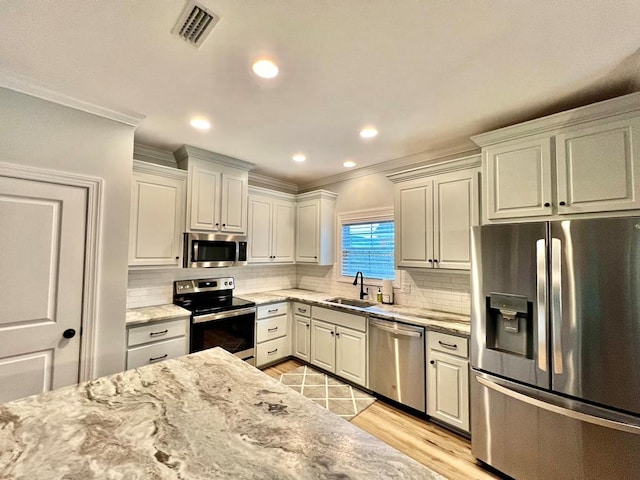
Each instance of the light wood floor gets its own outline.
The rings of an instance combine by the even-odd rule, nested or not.
[[[352,423],[421,463],[451,480],[490,479],[502,478],[486,470],[477,463],[471,452],[470,441],[431,422],[410,415],[382,401],[378,400],[372,405],[353,419]],[[292,359],[264,369],[265,373],[275,378],[304,364]]]

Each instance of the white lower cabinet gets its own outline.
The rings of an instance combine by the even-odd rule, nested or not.
[[[427,414],[432,417],[465,432],[469,432],[469,378],[468,339],[452,335],[429,331],[427,335]]]
[[[292,355],[302,360],[309,362],[310,360],[310,340],[311,324],[310,325],[311,306],[297,302],[293,302],[293,317],[292,340]]]
[[[277,303],[277,304],[264,305],[257,307],[256,334],[256,367],[262,367],[276,362],[290,355],[290,348],[288,302]]]
[[[367,355],[367,318],[320,307],[312,307],[310,342],[310,363],[320,367],[329,372],[334,373],[352,382],[366,387],[368,383],[366,363]]]
[[[128,327],[127,369],[131,369],[184,355],[189,352],[189,338],[188,334],[189,322],[189,317],[166,321],[149,323],[138,326]]]

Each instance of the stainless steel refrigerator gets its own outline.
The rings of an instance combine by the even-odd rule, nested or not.
[[[480,460],[517,479],[640,479],[640,218],[629,217],[481,226],[472,228],[471,432],[473,453]]]

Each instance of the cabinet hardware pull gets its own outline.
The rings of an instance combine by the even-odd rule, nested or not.
[[[277,347],[276,349],[266,352],[270,355],[276,353],[278,351]]]
[[[559,205],[562,206],[566,205],[566,202],[562,201],[561,202],[560,200]]]
[[[430,263],[434,261],[432,259],[428,259],[428,263],[429,261]]]
[[[150,335],[152,337],[157,336],[161,336],[167,333],[168,333],[168,329],[165,329],[165,330],[158,332],[150,332],[149,336]]]
[[[340,333],[336,333],[336,337],[340,338],[338,337],[340,337]]]
[[[433,259],[434,263],[438,263],[438,259],[434,259],[434,261]]]
[[[275,309],[271,310],[268,310],[268,313],[273,313],[278,312],[279,309]]]
[[[550,203],[549,202],[545,202],[547,203],[544,203],[545,208],[546,207],[550,207]]]
[[[152,358],[149,359],[149,362],[156,362],[160,360],[164,359],[168,357],[168,354],[164,354],[163,356]]]
[[[221,225],[224,227],[226,227],[226,224],[224,223]]]
[[[278,330],[278,327],[277,326],[273,328],[268,328],[268,332],[274,332]]]
[[[307,309],[303,308],[298,308],[298,311],[301,313],[306,313],[307,311]]]
[[[446,348],[455,349],[459,348],[458,347],[457,344],[451,344],[443,342],[439,340],[438,343],[442,346]]]
[[[310,326],[310,324],[307,323],[306,326],[308,329]]]
[[[430,362],[428,362],[432,365],[435,365],[435,361],[434,360],[430,360]]]
[[[331,332],[331,336],[334,336],[335,334],[332,330]]]

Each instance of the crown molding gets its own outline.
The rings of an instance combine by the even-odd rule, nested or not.
[[[248,190],[248,194],[251,195],[268,196],[266,197],[281,199],[290,201],[294,201],[297,199],[295,194],[279,191],[274,190],[269,188],[265,188],[253,185],[249,185]]]
[[[204,160],[229,167],[243,169],[248,171],[255,167],[255,164],[228,156],[189,145],[184,145],[174,152],[174,156],[179,166],[182,161],[190,159]]]
[[[167,178],[178,179],[182,180],[188,177],[187,171],[175,168],[139,160],[134,158],[133,163],[133,171],[135,172],[144,173],[162,176]]]
[[[84,101],[76,98],[53,90],[41,85],[29,78],[6,70],[0,69],[0,87],[52,102],[61,105],[131,126],[136,127],[145,119],[145,116],[137,113],[126,113],[117,111]]]
[[[429,176],[462,170],[481,167],[482,163],[482,157],[480,153],[460,158],[433,163],[427,165],[389,174],[388,173],[387,178],[394,183],[402,182],[415,179],[423,178]]]
[[[302,200],[325,199],[332,200],[336,200],[339,194],[325,190],[314,190],[306,193],[298,194],[296,197],[298,201]]]
[[[252,186],[279,191],[287,193],[296,194],[298,193],[298,185],[296,184],[252,172],[249,172],[249,185]]]
[[[431,163],[435,160],[446,160],[480,153],[480,149],[469,140],[464,140],[455,145],[440,149],[421,152],[350,171],[316,180],[299,186],[299,191],[307,191],[335,183],[374,174],[390,174],[405,169],[410,166],[419,167]]]
[[[561,129],[574,126],[583,123],[615,116],[633,115],[640,111],[640,91],[626,95],[565,111],[513,125],[489,132],[470,137],[479,146],[484,147],[498,143],[539,135],[548,135]]]
[[[177,168],[177,162],[172,152],[149,146],[137,143],[134,143],[133,157],[134,159],[173,168]]]

